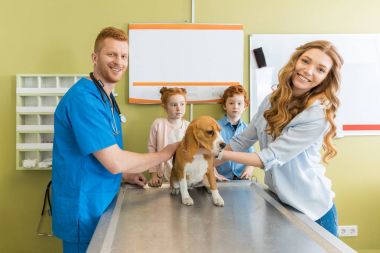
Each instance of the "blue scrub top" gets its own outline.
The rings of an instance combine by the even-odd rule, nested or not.
[[[53,234],[65,241],[74,242],[89,242],[94,232],[100,217],[118,192],[121,181],[121,174],[112,174],[91,154],[112,145],[117,144],[122,148],[122,141],[120,119],[119,115],[115,112],[115,120],[119,134],[115,135],[112,125],[113,121],[110,102],[104,94],[104,103],[100,92],[92,81],[82,78],[64,95],[57,107],[54,116],[54,133],[52,181],[53,221]]]
[[[223,118],[218,120],[218,124],[220,125],[222,129],[221,131],[221,135],[224,140],[226,144],[229,144],[230,140],[235,136],[243,132],[247,125],[240,119],[237,126],[236,131],[235,129],[230,122],[227,116],[223,117]],[[238,163],[231,161],[227,161],[216,168],[219,174],[220,174],[231,180],[235,177],[234,176],[240,177],[244,170],[246,166],[246,165]],[[250,153],[254,152],[254,147],[250,147],[243,151],[245,152],[249,152]]]

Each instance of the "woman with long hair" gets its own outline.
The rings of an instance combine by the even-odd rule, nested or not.
[[[325,175],[325,168],[321,161],[326,162],[338,153],[332,143],[332,139],[336,133],[336,126],[334,121],[339,104],[337,93],[341,81],[340,73],[343,61],[333,44],[327,41],[319,40],[307,43],[297,48],[286,65],[279,71],[279,83],[277,87],[261,104],[258,111],[245,131],[232,139],[229,145],[219,154],[218,159],[233,161],[262,168],[265,172],[265,182],[272,191],[277,194],[280,200],[302,212],[333,234],[337,236],[337,218],[335,205],[333,199],[335,194],[331,189],[331,182]],[[260,151],[253,153],[240,152],[251,146],[258,141],[260,145]],[[322,146],[324,150],[323,160],[319,152]]]

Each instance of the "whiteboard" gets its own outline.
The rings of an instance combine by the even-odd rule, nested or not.
[[[159,91],[162,86],[173,86],[186,88],[188,93],[187,98],[188,102],[193,103],[215,102],[219,101],[225,89],[229,86],[243,83],[243,71],[244,37],[242,25],[195,24],[129,24],[129,33],[130,54],[129,61],[129,103],[159,103],[160,95]]]
[[[278,83],[278,79],[277,75],[280,68],[286,64],[296,47],[313,40],[329,40],[335,45],[345,61],[342,70],[342,82],[339,97],[341,101],[341,105],[337,114],[337,122],[340,130],[338,134],[343,135],[380,135],[380,34],[310,34],[306,35],[288,34],[252,34],[250,37],[250,91],[251,99],[250,114],[251,118],[257,110],[259,105],[264,97],[271,92],[273,86]],[[262,47],[268,67],[258,69],[252,50],[261,47]]]

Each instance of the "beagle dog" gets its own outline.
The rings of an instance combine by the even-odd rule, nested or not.
[[[223,140],[220,134],[221,129],[217,122],[212,117],[206,116],[201,116],[191,122],[187,129],[184,137],[176,150],[174,162],[170,177],[170,192],[174,195],[181,193],[182,203],[186,205],[193,205],[194,203],[188,191],[188,186],[191,187],[197,185],[203,181],[204,185],[209,186],[211,191],[213,203],[217,206],[224,206],[224,202],[217,189],[216,178],[214,172],[214,159],[226,145]]]

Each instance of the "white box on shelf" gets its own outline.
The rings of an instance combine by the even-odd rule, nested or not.
[[[47,132],[51,132],[51,134],[54,130],[54,125],[16,125],[16,131],[21,133],[21,132],[25,133],[26,132],[42,132],[46,133]]]

